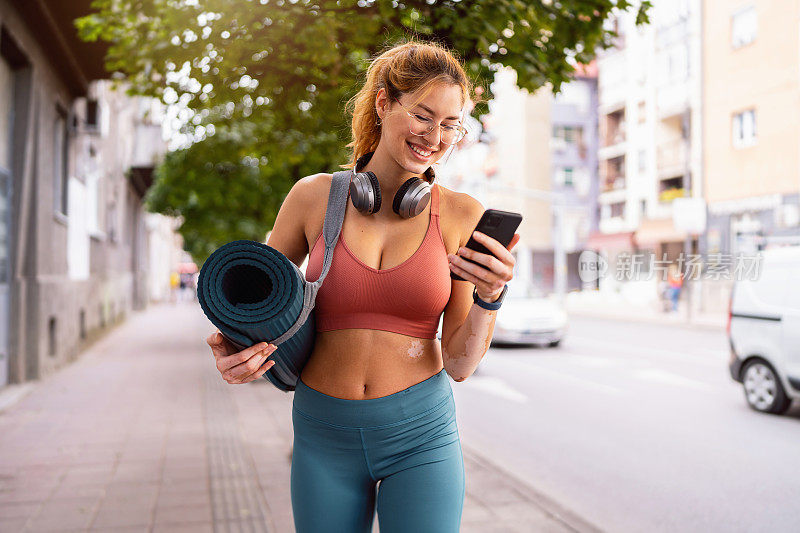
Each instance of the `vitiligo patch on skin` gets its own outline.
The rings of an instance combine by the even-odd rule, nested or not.
[[[493,311],[488,313],[473,309],[470,311],[476,311],[477,317],[470,313],[467,323],[468,329],[468,333],[466,341],[466,347],[467,353],[475,353],[477,352],[484,353],[488,350],[491,340],[487,335],[490,328],[496,312]]]
[[[414,340],[411,344],[407,352],[408,357],[413,359],[417,359],[424,354],[424,348],[423,343],[419,340]]]
[[[496,315],[496,311],[487,312],[484,310],[473,308],[469,313],[466,320],[467,332],[467,336],[465,344],[466,349],[465,353],[458,354],[446,355],[451,364],[452,372],[463,377],[454,377],[455,381],[463,381],[467,376],[471,374],[478,362],[470,362],[469,356],[476,353],[485,354],[489,347],[491,342],[491,338],[488,334],[493,321]]]

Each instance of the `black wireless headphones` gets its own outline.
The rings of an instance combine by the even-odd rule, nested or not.
[[[371,158],[374,152],[368,152],[358,159],[353,170],[349,189],[351,201],[358,211],[368,214],[373,214],[379,211],[381,206],[381,195],[379,183],[375,174],[371,171],[363,172],[358,172]],[[430,201],[432,185],[419,177],[412,177],[402,184],[395,195],[392,204],[393,211],[403,218],[411,218],[421,213]],[[424,173],[432,182],[435,176],[433,170],[430,166]]]

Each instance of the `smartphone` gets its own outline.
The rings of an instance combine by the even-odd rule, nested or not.
[[[506,211],[494,209],[486,209],[483,214],[472,233],[466,247],[481,253],[494,255],[482,244],[475,240],[473,235],[474,231],[478,231],[495,239],[507,248],[521,222],[523,217],[520,213]],[[452,280],[468,281],[451,271],[450,274]],[[478,263],[467,258],[462,258],[486,269],[485,265]]]

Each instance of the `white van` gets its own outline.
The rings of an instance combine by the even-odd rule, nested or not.
[[[762,256],[757,279],[746,279],[735,281],[732,291],[729,313],[728,332],[731,353],[729,367],[732,378],[743,384],[746,400],[751,407],[758,411],[777,414],[782,413],[790,406],[792,399],[800,399],[800,245],[765,250],[761,252]]]

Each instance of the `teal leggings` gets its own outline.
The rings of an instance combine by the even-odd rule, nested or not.
[[[453,394],[446,372],[442,370],[429,378],[394,394],[366,400],[351,400],[332,397],[311,388],[298,379],[294,394],[292,415],[294,435],[291,469],[291,499],[295,526],[297,533],[370,533],[377,505],[380,533],[446,533],[459,531],[465,491],[465,478],[462,453],[456,420]]]

